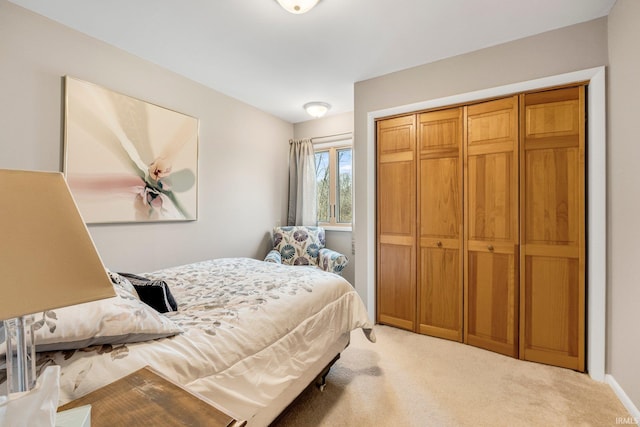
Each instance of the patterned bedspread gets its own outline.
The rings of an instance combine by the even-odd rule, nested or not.
[[[137,343],[95,346],[77,350],[39,353],[38,364],[39,370],[53,363],[62,367],[60,404],[65,403],[92,391],[147,365],[151,366],[173,380],[206,397],[245,419],[250,419],[255,412],[268,405],[284,390],[289,382],[299,377],[330,345],[346,332],[360,328],[374,341],[372,327],[363,303],[351,285],[341,277],[312,267],[286,266],[244,258],[231,258],[206,261],[143,274],[148,278],[166,280],[178,304],[178,311],[165,315],[185,329],[183,333],[172,337]]]

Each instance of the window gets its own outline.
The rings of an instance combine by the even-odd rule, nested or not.
[[[351,140],[342,140],[331,143],[315,144],[316,177],[317,181],[317,206],[318,224],[324,227],[342,227],[347,228],[351,227],[353,211],[352,206],[353,201],[352,192],[352,151]]]

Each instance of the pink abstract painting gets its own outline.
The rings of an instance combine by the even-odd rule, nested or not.
[[[64,172],[79,209],[87,223],[139,222],[197,220],[198,119],[112,91],[91,83],[66,76],[65,81],[65,149]]]

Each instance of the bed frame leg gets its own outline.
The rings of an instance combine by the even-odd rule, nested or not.
[[[320,390],[318,391],[323,392],[326,386],[326,378],[331,368],[340,357],[340,354],[337,354],[335,358],[324,368],[316,379],[315,385]]]
[[[320,376],[316,382],[316,387],[320,390],[318,391],[323,392],[326,386],[326,377],[328,373],[329,372],[325,373],[327,374]]]

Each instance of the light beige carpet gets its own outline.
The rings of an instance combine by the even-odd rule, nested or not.
[[[514,359],[470,346],[408,332],[394,328],[376,325],[377,344],[368,342],[360,330],[352,332],[351,344],[344,352],[327,377],[327,385],[323,393],[314,387],[308,388],[273,425],[278,427],[297,426],[568,426],[616,426],[616,417],[630,417],[628,413],[607,384],[596,382],[587,375],[564,369]]]

